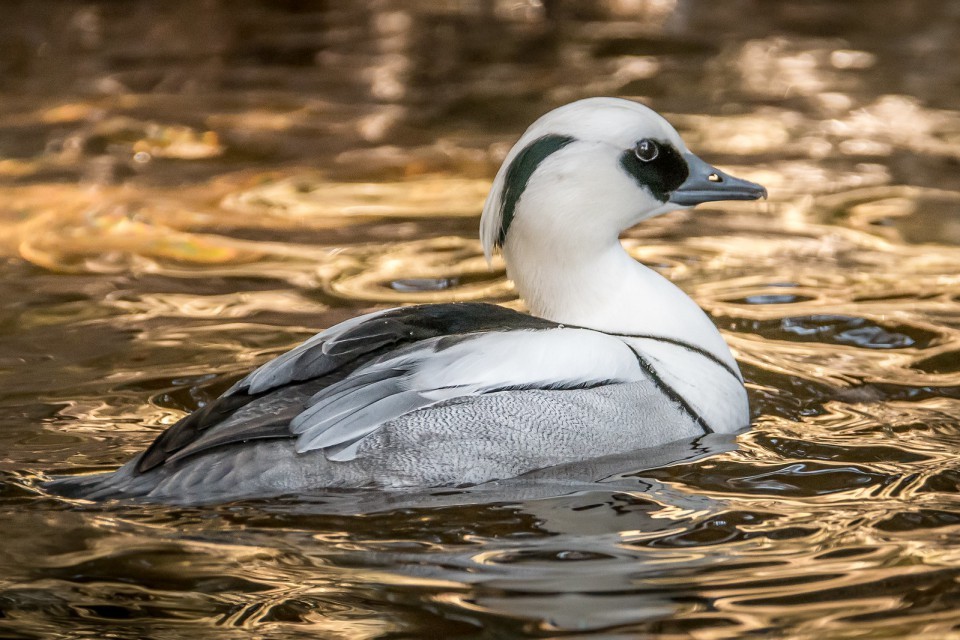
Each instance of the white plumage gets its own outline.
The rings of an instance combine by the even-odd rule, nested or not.
[[[615,337],[589,330],[556,328],[545,330],[522,330],[487,333],[472,337],[441,351],[435,349],[445,338],[437,338],[416,343],[415,347],[374,361],[339,383],[327,387],[310,398],[307,409],[291,422],[291,432],[298,434],[297,451],[338,448],[328,452],[328,459],[340,461],[355,459],[359,441],[380,426],[405,414],[455,398],[473,396],[504,389],[553,388],[571,388],[642,380],[644,375],[631,348]]]
[[[254,371],[219,398],[164,432],[148,450],[113,474],[57,480],[48,486],[64,493],[91,498],[138,496],[167,501],[195,502],[267,495],[330,486],[432,486],[504,478],[535,469],[713,432],[732,432],[749,425],[747,398],[737,365],[719,332],[694,302],[665,278],[630,258],[617,240],[621,231],[651,216],[709,201],[766,197],[761,186],[723,174],[692,154],[666,120],[640,104],[612,98],[594,98],[561,107],[536,121],[511,150],[495,179],[481,218],[481,240],[487,257],[502,249],[509,276],[532,313],[527,315],[487,304],[449,304],[391,309],[355,318],[329,329]]]

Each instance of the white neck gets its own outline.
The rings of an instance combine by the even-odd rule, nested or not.
[[[571,238],[565,229],[544,237],[545,229],[532,228],[519,215],[510,230],[503,249],[508,274],[532,314],[557,322],[618,334],[641,334],[680,340],[707,350],[732,366],[736,365],[727,345],[713,323],[690,297],[667,279],[631,258],[623,248],[616,235]]]

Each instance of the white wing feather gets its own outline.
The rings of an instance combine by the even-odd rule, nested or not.
[[[454,398],[513,388],[555,388],[635,381],[645,377],[632,350],[618,338],[589,330],[559,328],[547,330],[494,332],[477,335],[449,344],[449,338],[436,338],[417,343],[415,347],[390,354],[363,367],[344,380],[325,389],[311,398],[307,409],[291,421],[291,431],[299,435],[296,448],[300,452],[323,448],[331,460],[349,460],[355,456],[358,442],[383,424],[406,414]]]

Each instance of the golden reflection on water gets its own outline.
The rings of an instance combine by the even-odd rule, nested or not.
[[[719,3],[646,0],[385,4],[297,8],[243,2],[170,5],[38,2],[14,7],[0,31],[0,246],[2,257],[0,487],[0,629],[26,637],[249,637],[533,637],[615,635],[667,638],[960,637],[960,484],[960,178],[960,113],[957,109],[956,3],[890,0],[874,3]],[[714,438],[492,486],[415,494],[337,493],[197,509],[133,505],[95,506],[52,499],[35,488],[41,474],[113,469],[150,442],[161,429],[220,393],[244,372],[327,326],[373,308],[417,302],[487,300],[522,308],[498,261],[489,270],[476,237],[477,218],[493,173],[523,127],[555,104],[596,93],[635,97],[665,113],[699,155],[770,189],[769,203],[727,203],[652,220],[625,234],[627,250],[686,289],[720,326],[745,371],[755,426],[734,441]]]

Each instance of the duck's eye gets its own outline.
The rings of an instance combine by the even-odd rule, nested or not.
[[[634,150],[634,153],[638,159],[644,162],[650,162],[657,158],[659,154],[659,147],[655,141],[648,139],[644,139],[638,142]]]

